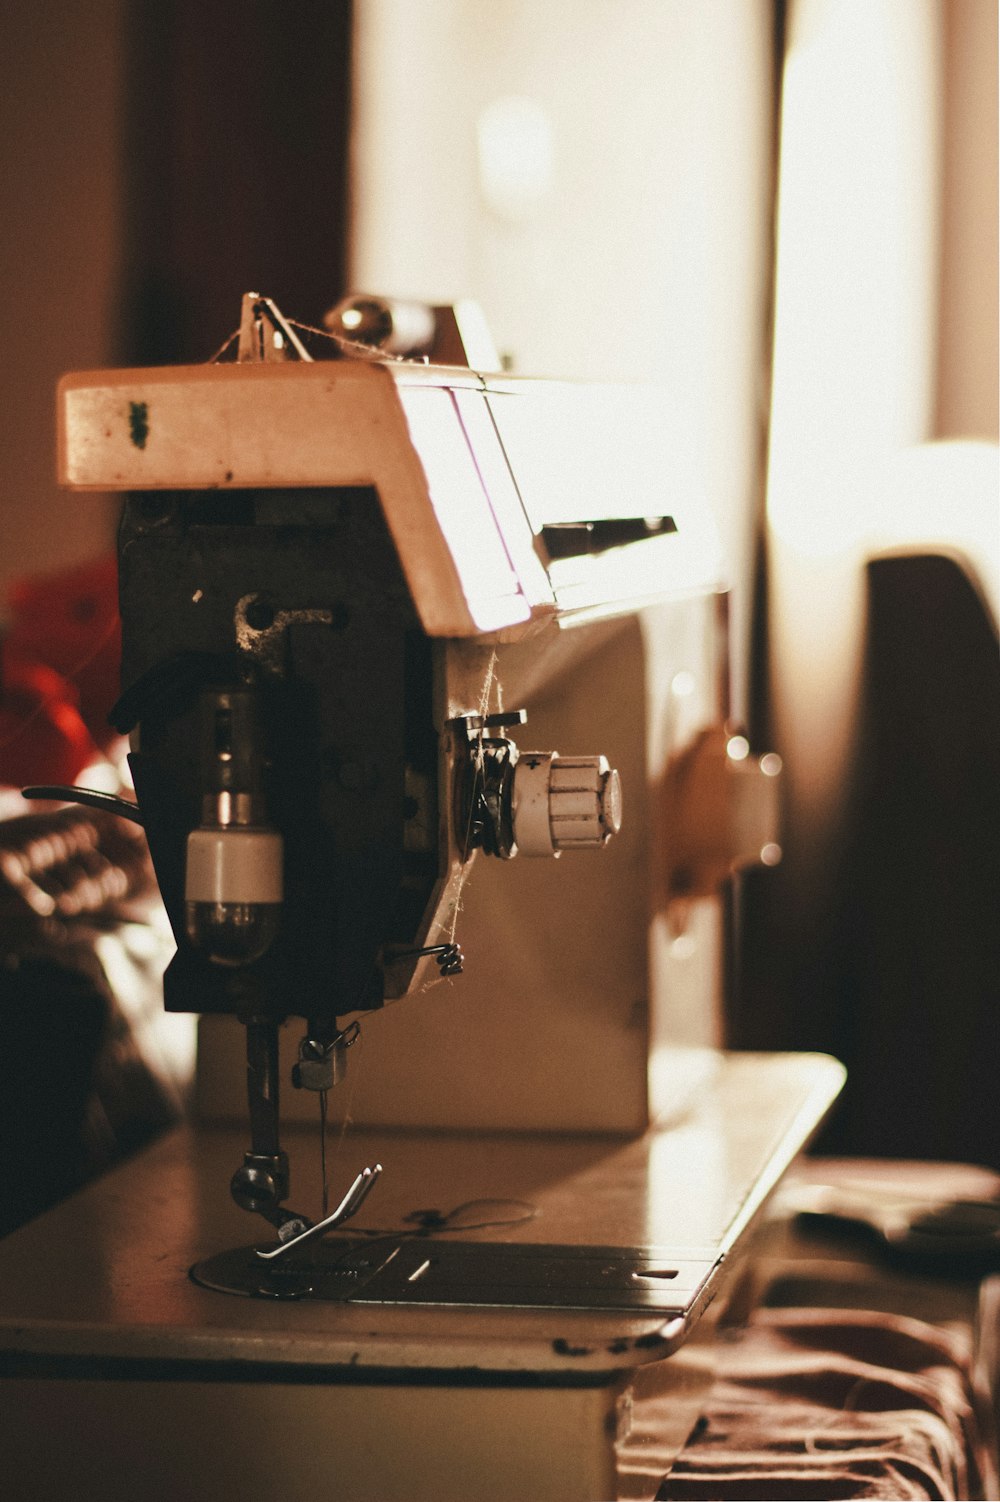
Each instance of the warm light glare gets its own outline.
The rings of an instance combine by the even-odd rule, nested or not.
[[[844,771],[852,756],[863,620],[863,558],[870,544],[879,477],[894,454],[925,437],[934,405],[940,13],[931,0],[867,0],[863,3],[799,0],[792,9],[782,95],[772,400],[767,499],[775,731],[796,777],[789,792],[799,865],[823,880],[828,857],[824,842],[842,804]]]
[[[697,949],[697,942],[694,936],[687,932],[683,932],[672,939],[670,946],[671,957],[678,962],[684,962],[692,958]]]
[[[741,735],[730,736],[727,742],[726,749],[727,757],[734,761],[745,761],[749,755],[749,743],[745,737]]]
[[[481,112],[477,122],[477,139],[480,189],[487,206],[502,219],[517,223],[529,218],[540,208],[548,193],[552,177],[554,153],[552,128],[546,112],[533,99],[517,96],[497,98]]]
[[[437,520],[457,569],[470,613],[481,631],[494,630],[528,618],[530,614],[449,394],[432,388],[406,387],[400,393],[412,442],[420,457]]]
[[[897,446],[921,437],[931,402],[936,188],[934,33],[930,6],[910,0],[869,0],[863,5],[835,5],[808,0],[796,6],[783,86],[776,294],[775,356],[768,509],[771,529],[798,552],[816,559],[850,552],[866,520],[858,500],[878,460]]]

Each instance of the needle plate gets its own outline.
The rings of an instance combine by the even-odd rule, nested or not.
[[[720,1261],[676,1257],[669,1249],[536,1245],[389,1237],[363,1241],[328,1239],[303,1250],[302,1257],[281,1266],[268,1265],[251,1246],[228,1251],[197,1264],[190,1270],[194,1281],[205,1288],[252,1297],[305,1299],[372,1304],[685,1313],[696,1301]]]

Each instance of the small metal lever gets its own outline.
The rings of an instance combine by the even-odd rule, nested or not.
[[[339,1205],[330,1215],[287,1241],[268,1251],[256,1249],[256,1257],[272,1262],[324,1235],[349,1219],[357,1212],[375,1185],[382,1170],[382,1165],[377,1163],[364,1169],[358,1174]]]
[[[240,363],[270,362],[297,358],[312,363],[312,358],[273,300],[253,291],[243,295],[237,359]]]
[[[461,947],[458,943],[452,941],[420,948],[400,949],[388,947],[385,953],[386,960],[389,964],[409,958],[430,956],[435,957],[443,977],[452,977],[463,973],[464,957]]]
[[[139,825],[143,825],[143,815],[135,802],[102,791],[62,785],[39,785],[22,789],[22,797],[28,800],[59,801],[78,804],[115,814]]]

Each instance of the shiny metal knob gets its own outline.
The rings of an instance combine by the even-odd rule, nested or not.
[[[604,756],[562,757],[557,753],[521,752],[516,764],[513,793],[513,829],[518,853],[528,856],[558,856],[563,850],[599,847],[621,829],[622,797],[620,777]]]

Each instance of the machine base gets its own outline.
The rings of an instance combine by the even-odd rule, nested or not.
[[[247,1232],[247,1219],[229,1200],[225,1185],[242,1148],[243,1131],[179,1131],[0,1243],[0,1462],[5,1502],[96,1501],[228,1502],[251,1496],[265,1502],[459,1502],[544,1497],[548,1502],[651,1498],[697,1417],[711,1374],[712,1328],[737,1286],[754,1224],[782,1174],[813,1132],[841,1087],[841,1066],[821,1056],[721,1055],[715,1077],[686,1118],[640,1137],[356,1132],[347,1145],[351,1161],[383,1161],[387,1171],[346,1234],[316,1242],[318,1275],[298,1298],[264,1297],[254,1247],[217,1254]],[[315,1143],[288,1143],[304,1161]]]

